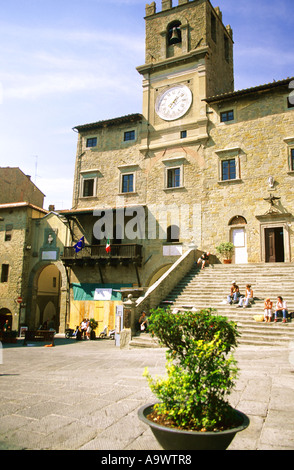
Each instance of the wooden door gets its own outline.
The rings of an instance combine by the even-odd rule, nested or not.
[[[272,228],[265,228],[265,234],[266,262],[284,262],[284,238],[283,227],[274,227]]]

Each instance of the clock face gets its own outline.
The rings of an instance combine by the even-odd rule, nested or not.
[[[155,108],[156,112],[161,119],[168,121],[176,120],[183,116],[189,109],[192,103],[192,92],[187,86],[183,85],[177,85],[167,90],[157,97]]]

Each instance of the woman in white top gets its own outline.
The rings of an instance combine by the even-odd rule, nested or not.
[[[253,295],[253,291],[250,284],[247,284],[246,286],[246,290],[245,297],[243,296],[241,297],[239,302],[238,307],[248,307],[249,303],[254,301]]]
[[[283,317],[283,323],[286,323],[287,313],[287,305],[286,303],[280,295],[277,299],[278,300],[277,302],[274,321],[277,322],[277,318],[278,312],[282,311]]]

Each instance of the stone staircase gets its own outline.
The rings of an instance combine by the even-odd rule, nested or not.
[[[279,321],[275,323],[256,322],[253,317],[257,315],[263,315],[263,306],[265,297],[270,297],[275,307],[278,294],[282,296],[287,302],[289,312],[294,311],[294,263],[269,263],[263,264],[227,265],[220,264],[210,266],[200,271],[196,266],[188,273],[170,293],[160,306],[170,305],[171,309],[190,310],[194,307],[198,310],[204,308],[215,308],[218,314],[238,323],[240,335],[239,344],[266,345],[287,345],[290,341],[294,341],[294,319],[286,324]],[[250,283],[254,292],[255,303],[250,308],[239,308],[235,305],[227,305],[226,300],[233,280],[237,282],[241,293],[245,293],[245,284]],[[148,346],[148,337],[145,335],[144,344],[140,344],[139,338],[133,340],[131,346]],[[156,341],[152,346],[156,346]]]

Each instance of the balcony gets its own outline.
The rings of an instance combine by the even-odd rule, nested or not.
[[[111,265],[135,263],[139,266],[142,261],[142,245],[134,244],[115,244],[111,246],[111,252],[107,253],[104,245],[85,245],[83,249],[76,254],[74,247],[64,247],[64,253],[61,257],[62,262],[68,266],[75,265],[93,265],[97,263],[102,264],[113,264]]]

